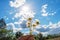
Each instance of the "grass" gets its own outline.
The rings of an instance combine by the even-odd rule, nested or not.
[[[49,39],[47,40],[60,40],[60,37],[57,38]]]

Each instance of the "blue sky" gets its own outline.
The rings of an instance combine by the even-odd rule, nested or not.
[[[60,17],[60,0],[0,0],[0,20],[1,18],[4,18],[7,25],[8,26],[8,29],[10,27],[10,29],[13,29],[15,33],[17,29],[18,30],[19,27],[19,31],[23,32],[23,33],[25,32],[28,33],[29,29],[26,27],[25,23],[26,24],[26,22],[27,21],[26,18],[31,17],[33,18],[33,21],[35,21],[35,19],[38,19],[40,21],[40,24],[36,27],[36,29],[34,30],[34,33],[36,31],[36,33],[42,32],[43,34],[47,34],[49,31],[51,33],[53,32],[53,30],[56,30],[57,28],[60,28],[60,18],[59,17]],[[56,31],[54,31],[55,33]],[[13,26],[11,27],[11,26]],[[24,30],[23,29],[24,28]],[[24,31],[24,30],[26,30]],[[52,31],[51,31],[52,30]],[[58,31],[59,32],[59,31]]]

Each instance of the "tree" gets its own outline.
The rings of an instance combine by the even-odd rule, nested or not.
[[[6,26],[6,24],[3,18],[1,19],[0,20],[0,29],[4,29]]]
[[[39,40],[38,35],[34,35],[35,40]]]
[[[8,33],[7,32],[5,28],[6,28],[6,24],[3,18],[1,19],[0,20],[0,37],[3,37],[7,35],[4,35]]]
[[[36,40],[42,40],[43,38],[42,34],[40,32],[38,35],[37,33]]]
[[[22,33],[18,31],[19,32],[16,32],[15,36],[16,34],[16,38],[18,38],[23,35]]]
[[[34,35],[35,39],[36,40],[42,40],[43,38],[42,34],[40,33],[36,35]]]
[[[6,29],[6,27],[7,27],[5,22],[3,18],[1,19],[0,20],[0,40],[12,40],[13,35],[13,31],[11,30]]]
[[[39,40],[42,40],[43,38],[42,34],[40,33],[38,34]]]

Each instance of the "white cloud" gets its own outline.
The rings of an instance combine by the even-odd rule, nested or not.
[[[49,13],[49,15],[53,16],[54,14],[55,16],[56,12],[51,12],[53,13]]]
[[[52,26],[51,24],[49,28],[53,28],[53,29],[58,27],[57,24],[52,24]]]
[[[14,16],[15,18],[20,17],[20,13],[16,13]]]
[[[40,33],[40,30],[38,32],[37,29],[45,28],[44,29],[50,28],[51,30],[50,31],[52,30],[53,31],[53,29],[59,28],[60,27],[60,21],[54,24],[50,20],[49,25],[40,25],[38,26],[33,30],[33,32],[36,32],[38,34]],[[11,28],[13,29],[13,32],[17,32],[17,31],[23,30],[23,28],[21,27],[20,28],[16,28],[15,25],[19,25],[20,23],[19,22],[9,23],[7,24],[8,27],[11,26]],[[47,36],[48,32],[41,32],[44,35],[46,34]],[[24,34],[28,34],[29,32],[26,31],[27,33]],[[26,30],[26,29],[25,29]],[[46,33],[47,33],[47,34]]]
[[[22,10],[18,10],[21,12],[15,14],[14,18],[15,17],[16,18],[20,18],[21,17],[25,19],[31,17],[33,18],[35,14],[33,11],[34,10],[29,9],[29,6],[28,5],[24,5],[21,9]],[[27,7],[27,8],[26,9],[26,7]]]
[[[16,22],[14,23],[8,23],[7,26],[11,28],[13,31],[14,32],[16,32],[22,30],[24,28],[19,27],[21,28],[16,28],[15,25],[16,23],[18,25],[20,23]]]
[[[37,28],[35,29],[40,29],[41,27],[41,25],[39,25],[35,27]]]
[[[42,13],[46,13],[46,10],[48,5],[46,4],[45,3],[42,7],[42,12],[41,10]]]
[[[48,25],[43,25],[41,26],[45,29],[47,29]]]
[[[54,24],[50,21],[49,24],[50,25]]]
[[[59,20],[58,25],[60,28],[60,22]]]
[[[55,29],[60,30],[56,28],[60,28],[60,21],[56,23],[52,23],[51,20],[48,25],[40,25],[42,27],[38,29],[45,28],[41,30],[43,30],[45,29],[48,30],[49,29],[49,31],[41,32],[43,34],[43,36],[47,36],[50,32],[53,32],[53,31],[56,32],[56,30]],[[37,33],[40,33],[40,30],[36,31],[38,28],[36,28],[36,30],[34,30],[34,33],[36,31]],[[55,31],[54,30],[55,30]]]
[[[46,16],[46,17],[50,15],[51,16],[55,15],[56,12],[51,12],[53,13],[47,12],[46,8],[47,9],[48,8],[48,4],[44,4],[43,6],[42,4],[41,11],[42,13],[41,14],[42,16]]]
[[[15,27],[16,23],[19,27],[21,23],[22,24],[23,21],[30,17],[32,17],[33,18],[35,14],[31,8],[31,6],[26,4],[25,5],[26,0],[14,0],[14,2],[12,1],[10,1],[10,6],[15,8],[19,8],[18,11],[18,13],[15,13],[15,14],[12,19],[13,21],[16,17],[17,19],[20,18],[18,21],[13,23]],[[15,30],[19,30],[16,28],[14,29],[13,30],[17,31]],[[10,12],[10,14],[11,14],[11,13]]]
[[[13,30],[13,32],[15,32],[15,28],[16,29],[14,24],[12,23],[8,23],[7,26],[9,27],[10,26]]]
[[[40,32],[34,29],[33,32],[36,32],[38,35]]]
[[[40,14],[43,16],[48,16],[48,13],[42,13],[44,14]]]
[[[60,26],[60,21],[56,23],[52,23],[51,20],[48,25],[40,25],[35,28],[38,29],[42,29],[40,28],[48,29],[46,28],[52,29],[59,28]]]
[[[22,16],[18,21],[14,22],[14,24],[18,24],[19,25],[23,23],[24,20],[25,22],[25,20]]]
[[[58,22],[53,24],[52,22],[49,22],[49,25],[48,25],[50,29],[52,29],[59,28],[60,26],[60,21]]]
[[[13,0],[15,1],[10,1],[10,6],[15,8],[19,8],[18,12],[19,10],[19,12],[14,15],[14,18],[11,19],[15,20],[13,19],[15,18],[20,18],[21,17],[25,18],[30,17],[34,17],[35,14],[31,9],[30,5],[25,4],[26,0]],[[10,12],[10,14],[11,14],[11,13]]]
[[[60,26],[60,22],[54,23],[53,23],[50,21],[48,25],[41,25],[44,29],[48,28],[52,29],[59,28]]]
[[[14,22],[14,24],[21,24],[18,22]]]
[[[15,30],[19,31],[24,29],[23,28],[18,28]]]
[[[12,1],[10,1],[10,6],[16,8],[17,8],[23,5],[26,1],[27,0],[14,0],[14,2]]]
[[[48,5],[46,4],[45,3],[42,7],[42,11],[41,9],[42,14],[40,15],[44,16],[48,16],[48,14],[46,10]]]
[[[40,32],[44,35],[42,36],[47,36],[48,34],[48,32]]]

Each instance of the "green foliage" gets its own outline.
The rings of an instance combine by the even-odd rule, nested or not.
[[[52,34],[54,35],[49,35],[45,38],[47,39],[50,39],[60,37],[60,35],[58,34]]]
[[[16,32],[15,36],[16,34],[16,38],[18,38],[23,35],[22,33],[18,31],[19,32]]]
[[[12,30],[7,30],[6,27],[7,27],[5,22],[4,19],[1,19],[0,22],[0,40],[15,40],[17,38],[15,38]]]
[[[0,20],[0,29],[2,29],[6,28],[6,24],[3,18],[1,19]]]
[[[16,32],[16,34],[13,33],[13,30],[9,30],[5,28],[7,27],[5,22],[3,18],[0,20],[0,40],[17,40],[17,38],[21,36],[22,35],[24,35],[20,32]]]
[[[43,38],[42,34],[40,33],[36,35],[34,35],[35,39],[36,40],[42,40]]]
[[[12,30],[2,29],[0,29],[0,40],[12,40],[13,38],[13,34]]]

